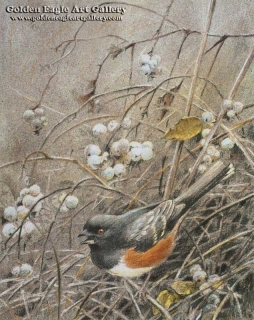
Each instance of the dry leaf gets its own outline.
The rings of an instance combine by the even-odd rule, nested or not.
[[[123,51],[123,49],[113,44],[110,46],[109,52],[113,60],[114,59]]]
[[[192,294],[193,293],[197,290],[194,282],[190,281],[175,281],[170,284],[172,285],[170,285],[173,290],[177,292],[176,293],[183,296]]]
[[[163,106],[168,108],[163,109],[165,108],[163,108],[161,112],[160,120],[164,119],[163,118],[169,110],[168,109],[169,106],[171,105],[175,97],[175,95],[180,89],[183,82],[182,80],[180,83],[180,84],[170,89],[170,91],[165,93],[160,99],[160,103],[163,103]]]
[[[165,106],[169,107],[173,101],[175,96],[175,93],[177,93],[181,87],[181,86],[183,82],[182,80],[180,83],[180,84],[170,89],[170,91],[165,93],[162,98],[163,104]]]
[[[90,92],[90,93],[80,96],[79,96],[77,100],[79,104],[83,104],[93,96],[93,92]]]
[[[173,129],[169,129],[169,130],[165,135],[164,137],[169,140],[175,139],[178,140],[187,140],[195,136],[202,131],[202,122],[199,118],[195,117],[187,117],[185,118],[180,119]]]
[[[167,309],[173,304],[179,301],[181,298],[178,294],[174,292],[169,292],[168,290],[164,290],[160,292],[156,300],[166,309]],[[153,307],[153,315],[156,315],[160,313],[160,311],[155,307]]]
[[[195,286],[194,282],[190,281],[174,281],[170,284],[171,288],[175,291],[172,291],[164,290],[160,292],[156,300],[166,309],[167,309],[173,304],[179,301],[184,296],[190,295],[191,294],[198,290]],[[153,314],[155,315],[159,314],[160,311],[155,307],[153,307]]]

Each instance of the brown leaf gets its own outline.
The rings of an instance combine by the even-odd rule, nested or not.
[[[182,80],[180,83],[180,84],[170,89],[170,91],[165,93],[163,97],[162,96],[162,100],[164,105],[165,106],[169,107],[173,101],[175,96],[175,92],[176,94],[180,89],[183,82]]]
[[[93,92],[90,92],[90,93],[83,95],[79,96],[77,100],[79,104],[83,104],[93,96]]]
[[[123,51],[123,49],[113,44],[110,46],[109,52],[113,60],[114,59]]]
[[[162,102],[164,107],[168,107],[164,109],[162,109],[160,119],[161,121],[165,115],[168,111],[168,109],[167,109],[172,103],[175,97],[175,93],[177,93],[180,89],[183,82],[183,80],[182,80],[179,85],[176,86],[172,88],[167,92],[160,98],[160,102]]]

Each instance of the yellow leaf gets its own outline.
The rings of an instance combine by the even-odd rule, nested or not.
[[[202,131],[202,122],[199,118],[195,117],[187,117],[185,118],[180,119],[173,129],[169,129],[169,130],[165,135],[164,137],[169,140],[175,139],[178,140],[187,140],[195,136]]]
[[[164,290],[160,292],[156,300],[166,309],[167,309],[173,304],[180,300],[181,298],[178,294],[174,292],[169,292],[168,290]],[[155,307],[153,307],[153,314],[155,315],[159,314],[160,311]]]
[[[172,291],[164,290],[160,292],[156,300],[166,309],[167,309],[173,304],[177,302],[182,299],[182,296],[190,295],[191,294],[198,290],[197,289],[194,282],[190,281],[174,281],[170,284],[171,288],[175,291]],[[159,314],[159,310],[155,307],[153,307],[153,314],[155,315]]]
[[[190,281],[173,281],[171,284],[171,288],[178,294],[183,296],[192,294],[193,293],[197,290],[194,282]]]

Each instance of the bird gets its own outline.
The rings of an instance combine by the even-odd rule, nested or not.
[[[233,164],[225,165],[219,160],[212,165],[203,175],[179,196],[177,198],[163,201],[145,206],[132,209],[120,215],[97,214],[84,223],[83,231],[78,237],[86,237],[80,244],[87,244],[90,248],[90,254],[93,264],[101,269],[103,269],[112,275],[125,278],[135,278],[147,273],[168,259],[174,248],[177,238],[177,234],[180,226],[185,217],[189,214],[191,206],[200,198],[224,179],[230,177],[234,172]]]

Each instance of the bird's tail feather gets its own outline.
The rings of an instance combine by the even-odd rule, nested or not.
[[[212,165],[199,179],[186,190],[183,191],[182,194],[175,199],[175,205],[182,203],[186,204],[185,211],[189,208],[198,200],[223,180],[229,178],[234,172],[234,168],[233,164],[224,165],[222,161],[218,161]]]

